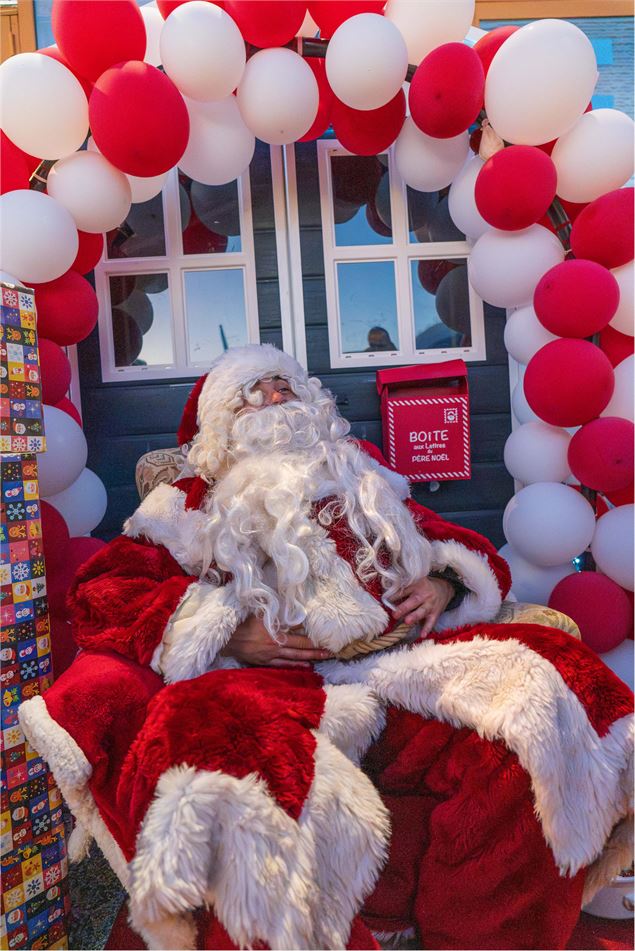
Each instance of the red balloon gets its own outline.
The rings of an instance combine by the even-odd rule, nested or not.
[[[487,32],[486,35],[480,38],[473,48],[474,52],[479,56],[482,64],[485,76],[487,76],[491,63],[495,55],[503,44],[519,27],[514,25],[507,25],[499,27]]]
[[[538,319],[552,334],[563,337],[589,337],[605,328],[616,312],[620,298],[619,285],[611,272],[593,261],[578,259],[564,261],[548,270],[540,280],[535,290],[533,304]]]
[[[67,551],[69,544],[69,531],[64,518],[52,505],[44,500],[40,500],[42,532],[42,543],[47,575],[51,575],[61,570],[66,562]]]
[[[87,99],[89,99],[93,88],[93,83],[80,75],[74,70],[62,54],[57,46],[53,45],[42,49],[37,50],[37,52],[56,60],[70,71],[80,83],[82,87]]]
[[[613,367],[615,367],[634,352],[635,348],[635,340],[633,336],[621,333],[609,325],[601,331],[599,344],[601,349],[607,356]]]
[[[619,188],[607,193],[588,204],[575,221],[570,237],[571,249],[576,256],[590,259],[612,269],[630,262],[635,254],[634,229],[634,188]]]
[[[500,230],[519,230],[534,224],[546,213],[556,193],[557,172],[551,159],[534,146],[516,145],[503,149],[492,156],[481,169],[475,183],[475,199],[479,212],[490,225]]]
[[[60,617],[50,614],[50,638],[53,674],[56,679],[67,670],[77,655],[78,647],[73,638],[71,622],[64,617]]]
[[[358,155],[371,156],[386,150],[397,138],[405,119],[406,100],[403,90],[399,90],[396,96],[386,104],[378,109],[365,111],[352,109],[334,97],[332,116],[332,123],[336,137],[347,150]]]
[[[366,206],[366,219],[370,227],[378,234],[385,237],[392,237],[392,228],[388,226],[383,222],[378,213],[375,201],[371,199]]]
[[[55,405],[64,397],[68,390],[71,380],[71,368],[69,360],[59,345],[50,340],[39,336],[39,353],[43,403],[50,405]]]
[[[610,362],[600,349],[590,342],[577,339],[558,339],[548,343],[533,356],[527,367],[523,382],[523,387],[528,404],[540,419],[554,426],[571,427],[584,424],[599,416],[608,404],[614,389],[614,374]]]
[[[313,57],[309,57],[305,60],[312,70],[317,81],[319,93],[319,101],[317,115],[312,125],[306,134],[297,141],[309,141],[319,138],[329,127],[331,120],[331,115],[334,99],[334,94],[327,79],[324,59]]]
[[[15,153],[26,163],[28,174],[30,177],[41,163],[42,159],[32,156],[18,148],[1,129],[0,131],[0,153],[9,150],[12,154]]]
[[[55,404],[55,408],[65,412],[69,415],[82,427],[82,420],[79,411],[71,400],[67,397],[63,397],[59,402]]]
[[[72,270],[53,281],[34,285],[38,332],[61,346],[67,346],[77,343],[87,337],[97,322],[99,305],[95,292],[89,282]]]
[[[631,504],[635,501],[635,486],[632,482],[631,485],[623,489],[608,493],[606,493],[606,497],[616,508],[622,505]]]
[[[185,103],[177,88],[166,75],[156,68],[143,62],[126,62],[109,69],[98,78],[89,102],[89,118],[91,131],[96,144],[103,155],[121,171],[135,176],[152,177],[166,172],[178,163],[186,148],[189,135],[189,117]]]
[[[549,599],[549,607],[570,616],[578,625],[584,642],[598,653],[603,653],[617,647],[628,635],[631,624],[631,608],[630,601],[625,591],[610,578],[594,571],[575,572],[561,580],[554,588]]]
[[[15,190],[29,189],[30,174],[25,154],[13,144],[4,133],[0,132],[1,137],[0,148],[0,195]]]
[[[605,493],[627,489],[634,481],[634,424],[629,420],[616,417],[603,417],[591,421],[583,426],[573,435],[568,448],[568,461],[572,472],[582,485]]]
[[[431,260],[421,259],[418,263],[418,278],[423,288],[431,294],[435,294],[443,278],[451,271],[455,269],[457,265],[454,261],[448,260]]]
[[[156,0],[156,5],[163,18],[166,19],[173,10],[189,0]],[[217,6],[224,8],[225,4],[224,0],[208,0],[208,2],[213,2]]]
[[[374,13],[382,15],[386,0],[309,0],[308,11],[320,29],[320,35],[321,39],[330,38],[339,26],[346,20],[353,16],[363,13]]]
[[[67,616],[66,597],[71,584],[80,566],[104,547],[106,543],[100,539],[91,537],[74,537],[69,539],[68,546],[65,550],[64,564],[47,577],[47,592],[49,599],[49,606],[51,614],[61,617]]]
[[[483,105],[484,73],[481,61],[473,49],[462,43],[452,42],[440,45],[428,54],[418,67],[410,84],[409,103],[411,116],[416,125],[426,134],[438,138],[449,138],[464,132],[476,119]]]
[[[301,26],[306,13],[306,0],[225,0],[224,9],[234,20],[239,28],[245,41],[260,48],[283,46],[295,37]]]
[[[93,270],[103,254],[104,240],[103,235],[99,233],[88,233],[78,230],[79,246],[75,260],[70,268],[83,276]]]
[[[143,60],[146,50],[146,32],[144,22],[135,0],[53,0],[51,16],[51,23],[57,46],[73,71],[86,78],[93,81],[115,64],[130,60]]]

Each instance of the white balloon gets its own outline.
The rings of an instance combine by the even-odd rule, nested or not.
[[[50,57],[39,53],[20,53],[5,60],[0,67],[0,126],[7,136],[21,149],[31,155],[50,160],[61,158],[79,149],[88,133],[88,103],[81,85],[68,68]]]
[[[635,685],[634,656],[635,646],[634,641],[630,638],[626,638],[621,644],[609,651],[602,654],[601,659],[617,676],[633,690]]]
[[[407,185],[419,191],[437,191],[450,184],[465,162],[469,149],[469,138],[467,132],[454,137],[442,139],[430,137],[420,130],[409,116],[405,121],[395,145],[395,161],[400,175]]]
[[[548,142],[564,134],[583,113],[591,97],[598,75],[595,55],[591,42],[579,28],[566,20],[544,19],[527,24],[509,37],[494,56],[487,75],[485,89],[485,110],[497,134],[510,143],[536,145]]]
[[[336,96],[349,107],[359,110],[370,110],[380,108],[396,96],[405,80],[408,64],[408,55],[406,45],[398,28],[383,16],[373,13],[361,13],[346,20],[338,27],[329,42],[326,54],[325,65],[328,81]]]
[[[539,417],[535,414],[527,402],[524,392],[523,382],[521,379],[514,388],[511,399],[511,405],[515,418],[522,424],[535,421],[539,421]]]
[[[149,200],[157,195],[163,188],[169,173],[167,172],[157,176],[147,177],[140,177],[124,174],[130,186],[131,194],[131,200],[133,204],[141,203]],[[92,136],[87,139],[87,151],[101,154],[99,149]]]
[[[140,12],[143,19],[146,31],[146,52],[143,60],[150,65],[157,67],[161,66],[160,41],[161,32],[164,24],[164,19],[153,1],[140,7]]]
[[[614,109],[597,109],[582,115],[571,129],[558,139],[551,154],[557,173],[557,195],[566,200],[579,203],[590,202],[609,191],[619,188],[629,180],[634,171],[634,139],[635,125],[632,119],[624,113]]]
[[[270,48],[259,51],[248,61],[237,94],[238,105],[244,121],[250,130],[260,139],[269,144],[288,144],[302,137],[310,128],[317,114],[319,102],[319,92],[317,82],[311,69],[301,56],[289,49],[281,48]]]
[[[634,321],[635,315],[634,284],[635,278],[633,261],[611,270],[618,283],[620,291],[620,299],[617,311],[611,320],[610,325],[617,331],[634,337],[635,331]]]
[[[610,401],[600,415],[604,417],[619,417],[635,421],[634,405],[635,389],[634,385],[635,371],[635,355],[630,355],[614,368],[614,375],[615,387]]]
[[[473,239],[477,239],[491,227],[480,214],[475,202],[474,192],[476,179],[484,163],[477,155],[468,160],[453,180],[448,197],[449,213],[455,225],[467,236]]]
[[[388,0],[384,13],[385,18],[395,24],[400,31],[406,43],[409,63],[416,66],[432,50],[441,44],[464,39],[473,21],[475,4],[474,0],[425,0],[425,2],[413,2],[413,0]]]
[[[71,537],[78,537],[93,531],[101,521],[106,511],[107,503],[107,495],[105,487],[100,478],[90,469],[84,468],[76,480],[64,490],[45,499],[49,503],[60,513],[65,520]]]
[[[514,232],[509,232],[492,229],[483,234],[474,245],[468,260],[468,275],[473,288],[482,299],[498,307],[519,307],[532,301],[535,288],[543,274],[552,267],[564,261],[565,251],[559,240],[552,232],[540,225],[534,224],[528,228]]]
[[[565,577],[575,572],[574,565],[570,562],[557,566],[539,567],[529,562],[524,558],[509,544],[505,544],[499,549],[499,553],[509,565],[512,576],[512,586],[513,592],[519,601],[534,604],[547,605],[550,596],[556,585]]]
[[[504,336],[505,347],[514,359],[526,366],[537,351],[550,342],[559,338],[546,329],[538,319],[533,306],[527,305],[512,312],[505,325]]]
[[[186,99],[190,122],[190,133],[187,147],[179,162],[179,168],[195,181],[207,185],[221,185],[234,180],[248,168],[255,150],[255,137],[243,120],[235,96],[229,95],[226,99],[215,102],[202,103]]]
[[[79,230],[90,233],[103,233],[117,227],[125,220],[131,206],[131,189],[125,174],[115,167],[99,151],[79,151],[58,161],[50,171],[47,181],[48,194],[70,212]]]
[[[503,531],[508,542],[523,557],[535,565],[544,566],[560,565],[571,560],[586,550],[593,536],[595,525],[595,516],[593,508],[581,494],[571,487],[553,482],[541,482],[526,486],[510,499],[503,516]]]
[[[203,0],[191,0],[173,10],[165,21],[160,38],[160,51],[162,64],[166,73],[184,95],[191,99],[206,101],[223,99],[231,94],[240,82],[246,63],[245,44],[239,29],[232,17],[217,5]]]
[[[40,493],[42,497],[47,498],[63,491],[76,480],[85,466],[88,452],[86,440],[82,429],[70,415],[52,406],[43,405],[43,418],[46,441],[46,451],[38,455],[38,474]]]
[[[634,591],[634,547],[633,520],[635,509],[633,503],[611,509],[598,519],[591,545],[591,552],[599,570],[626,590]]]
[[[19,276],[20,282],[28,284],[46,282],[59,277],[70,268],[77,254],[79,241],[75,222],[66,208],[49,196],[38,191],[19,189],[0,195],[0,268]]]
[[[537,482],[565,482],[571,474],[567,458],[568,448],[571,436],[565,429],[551,426],[541,421],[524,423],[512,432],[506,442],[504,449],[504,464],[513,478],[525,484],[531,484]]]

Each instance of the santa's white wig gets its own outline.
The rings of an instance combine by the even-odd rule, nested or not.
[[[237,412],[248,402],[257,402],[251,396],[251,390],[259,380],[278,376],[288,381],[296,397],[305,404],[312,405],[332,418],[332,438],[336,439],[348,433],[350,426],[336,411],[334,398],[316,377],[309,377],[302,366],[292,357],[270,344],[252,344],[229,349],[213,363],[198,393],[193,393],[196,400],[196,431],[188,451],[187,460],[197,473],[208,481],[213,481],[219,471],[228,460],[232,430]],[[190,434],[181,427],[178,441],[189,442]]]

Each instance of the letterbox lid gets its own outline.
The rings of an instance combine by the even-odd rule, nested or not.
[[[468,377],[466,363],[460,359],[453,359],[432,364],[423,364],[394,368],[381,369],[376,372],[376,382],[378,393],[382,393],[385,388],[395,385],[421,381],[433,381]]]

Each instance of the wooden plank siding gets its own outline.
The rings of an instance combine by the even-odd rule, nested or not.
[[[193,380],[102,383],[97,331],[79,346],[79,357],[84,426],[89,446],[88,465],[103,479],[109,495],[106,517],[94,533],[105,539],[114,536],[139,502],[133,480],[137,459],[148,450],[175,446],[177,425]],[[503,544],[501,525],[502,511],[513,490],[513,483],[502,463],[503,446],[510,430],[508,365],[502,340],[504,323],[503,312],[490,311],[486,319],[487,363],[469,364],[473,475],[470,481],[448,482],[432,493],[426,484],[414,488],[418,500],[455,521],[488,535],[497,544]],[[344,416],[351,421],[353,433],[381,446],[381,425],[374,369],[334,370],[330,369],[315,146],[307,144],[297,147],[301,239],[304,279],[304,300],[309,367],[333,392]],[[258,302],[262,340],[281,346],[282,337],[269,151],[260,142],[250,172],[252,195]]]

